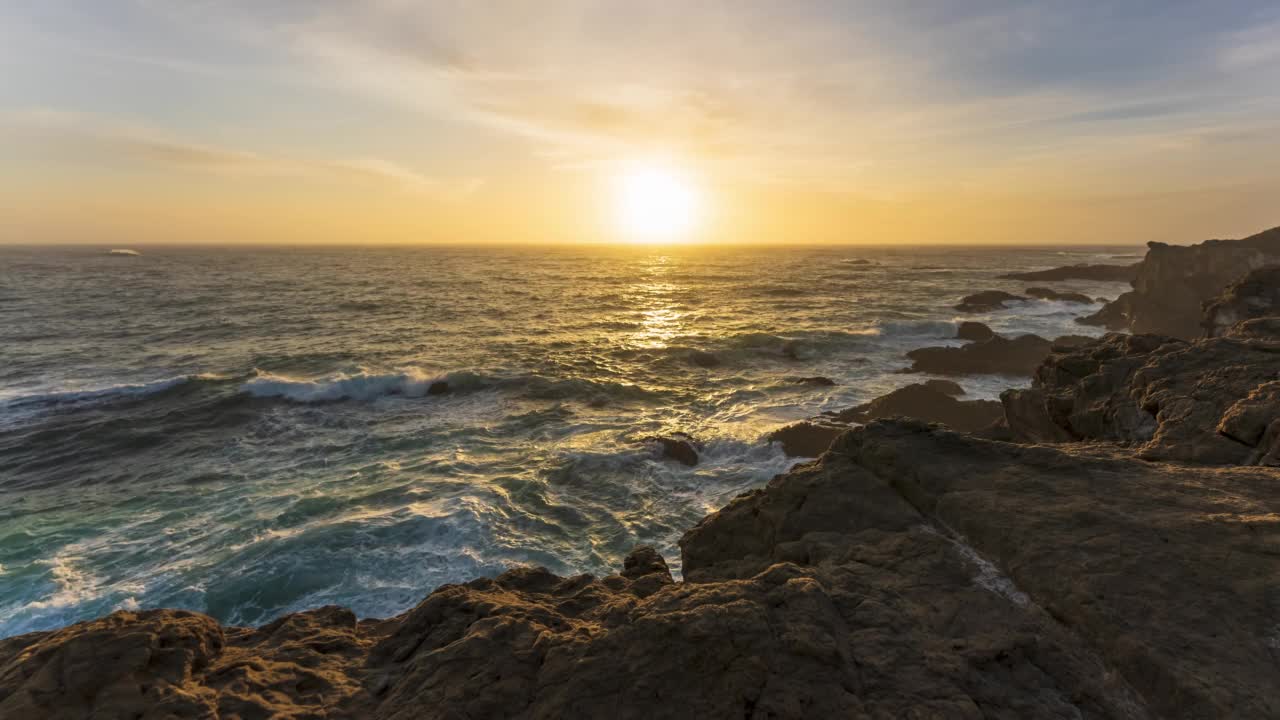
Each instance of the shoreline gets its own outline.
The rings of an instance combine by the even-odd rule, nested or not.
[[[413,609],[393,618],[361,620],[334,606],[290,614],[258,628],[224,627],[201,613],[171,610],[121,611],[63,628],[0,639],[0,716],[82,716],[92,711],[202,717],[236,714],[326,713],[335,717],[768,716],[786,717],[931,712],[940,716],[978,716],[1190,717],[1280,714],[1280,690],[1267,680],[1280,670],[1280,633],[1265,578],[1278,576],[1280,481],[1280,339],[1271,315],[1246,316],[1273,287],[1265,262],[1216,301],[1208,318],[1128,316],[1134,323],[1183,329],[1205,321],[1216,335],[1198,341],[1151,334],[1109,334],[1088,343],[1036,345],[1032,388],[1002,394],[1002,423],[966,434],[922,421],[874,414],[877,400],[857,409],[859,424],[829,430],[829,449],[705,516],[680,539],[684,580],[674,581],[662,556],[647,546],[632,551],[617,575],[559,577],[542,568],[515,568],[496,577],[439,586]],[[952,349],[944,359],[971,371],[983,348],[1007,356],[998,335]],[[1146,308],[1141,266],[1125,308]],[[1241,365],[1220,379],[1203,374],[1226,358]],[[917,415],[943,404],[929,395]]]

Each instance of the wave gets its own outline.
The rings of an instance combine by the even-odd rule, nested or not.
[[[87,390],[64,390],[14,397],[0,402],[0,407],[15,407],[35,405],[62,404],[148,396],[166,392],[191,383],[210,382],[226,380],[225,376],[209,373],[204,373],[165,378],[145,383],[122,384]]]
[[[371,373],[363,370],[352,374],[341,373],[318,379],[301,379],[257,370],[257,376],[241,385],[241,391],[253,397],[280,398],[303,403],[328,402],[343,400],[370,400],[385,396],[421,397],[446,390],[452,386],[447,376],[431,375],[412,368],[392,373]]]
[[[909,321],[899,320],[878,321],[871,326],[860,331],[859,334],[878,336],[884,338],[928,338],[949,339],[955,337],[957,330],[957,324],[951,321],[913,320]]]
[[[140,256],[141,252],[131,249],[116,248],[118,249],[111,249],[105,254],[116,256]]]

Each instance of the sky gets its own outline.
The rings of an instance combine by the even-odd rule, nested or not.
[[[612,242],[620,237],[609,194],[619,174],[641,163],[678,167],[703,200],[692,241],[734,243],[1178,243],[1245,235],[1280,224],[1280,5],[1272,0],[1073,2],[991,0],[607,2],[603,0],[491,1],[319,0],[0,0],[0,243],[327,243]]]

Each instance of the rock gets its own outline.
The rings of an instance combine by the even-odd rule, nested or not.
[[[1267,318],[1259,318],[1241,321],[1229,328],[1226,332],[1226,336],[1244,339],[1255,339],[1280,341],[1280,317],[1271,317]]]
[[[662,455],[666,458],[675,460],[687,466],[696,466],[699,462],[699,454],[700,444],[689,435],[682,433],[677,433],[667,436],[654,436],[645,438],[644,442],[655,444],[661,451]]]
[[[717,367],[721,365],[721,361],[714,353],[698,350],[694,350],[689,353],[689,359],[691,363],[700,367],[707,368]]]
[[[1036,335],[1024,335],[1011,339],[995,336],[985,341],[972,343],[959,347],[928,347],[909,351],[906,356],[913,362],[908,372],[922,372],[941,375],[992,374],[1031,375],[1049,353],[1053,343]]]
[[[1193,246],[1173,246],[1162,243],[1148,243],[1148,252],[1132,282],[1133,291],[1122,295],[1093,316],[1080,319],[1082,323],[1106,326],[1110,329],[1124,329],[1136,334],[1157,334],[1189,339],[1202,335],[1202,304],[1217,297],[1226,286],[1248,271],[1280,263],[1280,227],[1240,240],[1210,240]]]
[[[832,418],[843,423],[865,423],[877,418],[906,417],[944,424],[961,431],[975,431],[990,425],[1003,417],[1003,411],[1000,403],[988,400],[959,401],[953,395],[964,392],[956,383],[935,380],[920,384],[909,385],[895,390],[868,403],[834,414]]]
[[[927,388],[939,393],[952,396],[959,396],[967,394],[963,387],[953,381],[938,379],[930,379],[921,384]]]
[[[1088,296],[1081,293],[1073,292],[1060,292],[1049,288],[1039,287],[1026,288],[1026,294],[1034,298],[1082,304],[1091,304],[1095,301]]]
[[[989,339],[995,336],[995,333],[986,325],[982,323],[973,321],[965,321],[960,323],[957,333],[956,338],[964,340],[981,342]]]
[[[847,430],[847,426],[820,421],[802,421],[782,427],[766,435],[766,443],[778,442],[786,455],[792,457],[818,457],[825,451],[835,437]]]
[[[1182,460],[1210,464],[1253,464],[1269,454],[1271,447],[1259,445],[1268,417],[1280,417],[1280,406],[1272,402],[1272,382],[1280,379],[1280,342],[1229,337],[1189,342],[1166,336],[1112,334],[1095,343],[1072,349],[1056,349],[1036,372],[1031,390],[1008,390],[1001,396],[1012,435],[1022,441],[1104,440],[1134,445],[1142,458]]]
[[[1004,303],[1010,301],[1025,301],[1027,298],[1002,291],[994,290],[989,290],[969,295],[964,297],[960,303],[953,307],[957,310],[963,312],[987,312],[1006,308]]]
[[[543,568],[515,568],[498,576],[439,587],[414,608],[389,620],[357,622],[349,611],[331,607],[284,617],[259,629],[222,627],[205,615],[180,611],[121,612],[59,630],[0,640],[0,718],[315,718],[377,720],[476,718],[898,717],[1175,719],[1280,717],[1275,582],[1280,573],[1280,523],[1268,521],[1280,501],[1276,469],[1254,467],[1215,468],[1141,462],[1122,449],[1097,445],[1026,446],[976,439],[919,422],[880,420],[841,435],[821,460],[796,467],[705,518],[680,540],[684,582],[673,582],[662,556],[645,546],[630,553],[619,575],[560,577]],[[1249,408],[1241,408],[1240,429],[1254,432]]]
[[[820,387],[828,387],[837,385],[834,381],[829,378],[822,376],[812,376],[808,377],[803,377],[795,378],[791,381],[796,384],[808,385]]]
[[[1131,282],[1142,263],[1135,263],[1130,265],[1083,264],[1061,267],[1039,271],[1006,274],[997,276],[1001,279],[1032,281],[1052,281],[1075,280]]]
[[[426,393],[430,396],[446,394],[450,391],[450,387],[448,381],[433,381],[428,387]]]
[[[1228,334],[1232,327],[1239,323],[1258,318],[1280,318],[1280,264],[1253,270],[1226,287],[1221,295],[1205,304],[1201,323],[1207,337],[1218,337]]]

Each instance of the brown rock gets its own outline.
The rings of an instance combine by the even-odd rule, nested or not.
[[[902,387],[863,405],[834,414],[834,419],[846,423],[854,422],[865,423],[877,418],[906,417],[944,424],[961,431],[974,431],[988,426],[1002,417],[1004,413],[999,402],[987,400],[960,401],[955,398],[956,391],[964,392],[957,384],[946,381],[931,381]]]
[[[1190,339],[1202,335],[1202,304],[1217,297],[1225,287],[1250,270],[1280,263],[1280,227],[1240,240],[1210,240],[1193,246],[1173,246],[1162,243],[1148,243],[1148,252],[1132,282],[1134,290],[1121,296],[1094,315],[1079,320],[1086,324],[1103,325],[1111,329],[1126,329],[1134,333],[1158,334]]]
[[[676,433],[668,436],[655,436],[646,438],[645,442],[655,444],[660,450],[663,456],[669,459],[675,460],[687,466],[696,466],[699,461],[699,443],[690,436],[683,433]]]
[[[1012,435],[1024,441],[1049,442],[1073,439],[1117,441],[1137,446],[1143,458],[1172,459],[1214,464],[1254,463],[1271,451],[1258,445],[1267,412],[1279,412],[1273,398],[1272,382],[1280,378],[1280,343],[1236,338],[1215,338],[1190,343],[1167,336],[1113,334],[1085,347],[1055,351],[1037,372],[1030,390],[1008,390],[1001,396]]]
[[[1280,264],[1253,270],[1226,287],[1221,295],[1205,304],[1202,322],[1207,337],[1218,337],[1230,334],[1233,326],[1253,319],[1268,318],[1280,319]]]
[[[973,321],[965,321],[959,325],[956,337],[958,339],[981,342],[996,336],[990,327],[982,323]]]
[[[778,442],[785,454],[791,457],[818,457],[825,451],[835,437],[847,430],[847,426],[821,421],[801,421],[783,427],[773,431],[766,436],[766,442]]]
[[[986,312],[1005,308],[1004,303],[1010,301],[1023,301],[1027,298],[1002,291],[994,290],[988,290],[964,297],[960,303],[954,306],[956,310],[963,312]]]
[[[1130,265],[1082,264],[1039,271],[1006,274],[997,276],[1002,279],[1008,279],[1032,281],[1046,281],[1079,280],[1129,282],[1133,280],[1141,263],[1135,263]]]
[[[921,372],[946,375],[989,374],[1030,375],[1049,354],[1053,343],[1036,335],[1024,335],[1011,339],[996,336],[981,342],[975,342],[959,347],[928,347],[909,351],[906,356],[913,362],[908,372]]]

